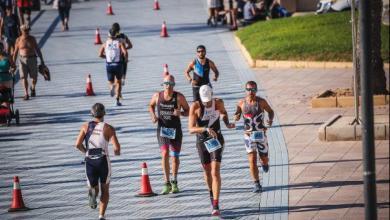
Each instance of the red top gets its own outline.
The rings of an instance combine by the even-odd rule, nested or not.
[[[17,0],[17,7],[32,7],[33,5],[33,1],[31,0]]]

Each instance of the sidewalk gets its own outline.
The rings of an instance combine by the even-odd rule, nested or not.
[[[256,69],[257,78],[261,85],[266,91],[267,97],[271,102],[279,118],[282,127],[289,153],[289,219],[355,219],[364,219],[362,147],[360,141],[320,142],[317,134],[319,126],[335,114],[353,115],[353,108],[334,108],[314,109],[310,108],[310,99],[319,92],[332,88],[348,88],[351,84],[352,69]],[[377,185],[378,219],[389,220],[389,140],[385,141],[376,141],[376,171]],[[385,106],[375,107],[375,114],[389,115],[389,107]]]

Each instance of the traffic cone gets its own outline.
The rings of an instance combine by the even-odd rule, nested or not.
[[[160,8],[158,0],[155,0],[154,3],[154,10],[160,10]]]
[[[19,178],[18,176],[14,176],[13,196],[11,207],[8,210],[8,212],[25,211],[30,210],[24,204],[20,187]]]
[[[92,85],[91,76],[89,73],[86,81],[87,85],[86,86],[86,96],[95,96]]]
[[[94,43],[95,45],[102,44],[101,38],[100,37],[99,28],[96,28],[95,37],[95,42]]]
[[[169,37],[167,32],[166,23],[167,22],[163,21],[162,27],[160,35],[162,37]]]
[[[152,191],[152,188],[150,184],[146,162],[143,162],[141,168],[142,168],[141,185],[141,189],[139,193],[138,192],[138,196],[143,197],[149,197],[158,195],[156,194]]]
[[[109,1],[108,4],[106,12],[107,15],[114,15],[112,7],[111,1]]]
[[[167,64],[164,64],[164,71],[163,75],[164,77],[168,75],[169,75],[168,66]]]

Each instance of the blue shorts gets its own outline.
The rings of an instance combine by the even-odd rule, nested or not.
[[[111,173],[111,169],[110,164],[106,156],[96,159],[86,158],[86,172],[88,185],[91,187],[94,187],[98,185],[99,179],[101,184],[102,183],[108,184],[110,180]]]
[[[106,63],[107,78],[110,82],[114,81],[115,77],[117,80],[121,80],[122,79],[123,69],[122,63]]]

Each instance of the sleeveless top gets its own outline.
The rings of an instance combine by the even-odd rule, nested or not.
[[[106,42],[105,48],[106,60],[107,63],[116,63],[120,62],[121,53],[119,44],[120,44],[119,40],[116,40],[108,39]]]
[[[264,120],[264,112],[260,107],[259,102],[257,97],[256,100],[254,104],[249,104],[245,99],[243,112],[244,124],[244,130],[247,131],[256,131],[261,130],[265,128],[263,120]]]
[[[3,20],[4,26],[4,34],[8,40],[15,40],[17,39],[19,35],[18,28],[18,17],[15,15],[13,14],[9,16],[4,16],[4,22]]]
[[[213,129],[217,134],[219,139],[222,136],[220,124],[220,113],[215,107],[215,99],[213,99],[212,102],[212,106],[208,108],[205,106],[200,101],[201,113],[200,117],[197,119],[197,123],[199,127],[205,127]],[[204,141],[210,138],[207,131],[204,132],[197,135],[199,141]]]
[[[108,141],[105,139],[103,129],[105,125],[105,123],[104,122],[100,122],[98,123],[97,123],[88,141],[86,156],[88,157],[89,156],[89,152],[87,152],[91,149],[94,149],[101,148],[102,150],[103,155],[107,155],[107,157],[109,152],[108,149]]]
[[[0,82],[7,82],[12,80],[12,76],[9,72],[10,65],[9,62],[8,58],[4,58],[0,60]]]
[[[160,91],[159,94],[157,106],[157,110],[159,118],[158,125],[159,127],[176,128],[181,128],[181,124],[180,119],[178,116],[174,116],[173,113],[174,113],[174,109],[178,107],[177,103],[178,103],[177,99],[178,93],[174,91],[171,99],[167,101],[167,100],[164,99],[164,91]]]
[[[206,58],[205,64],[203,66],[197,57],[194,61],[194,70],[193,79],[197,81],[197,85],[195,86],[200,86],[210,84],[209,74],[210,70],[209,59]]]

